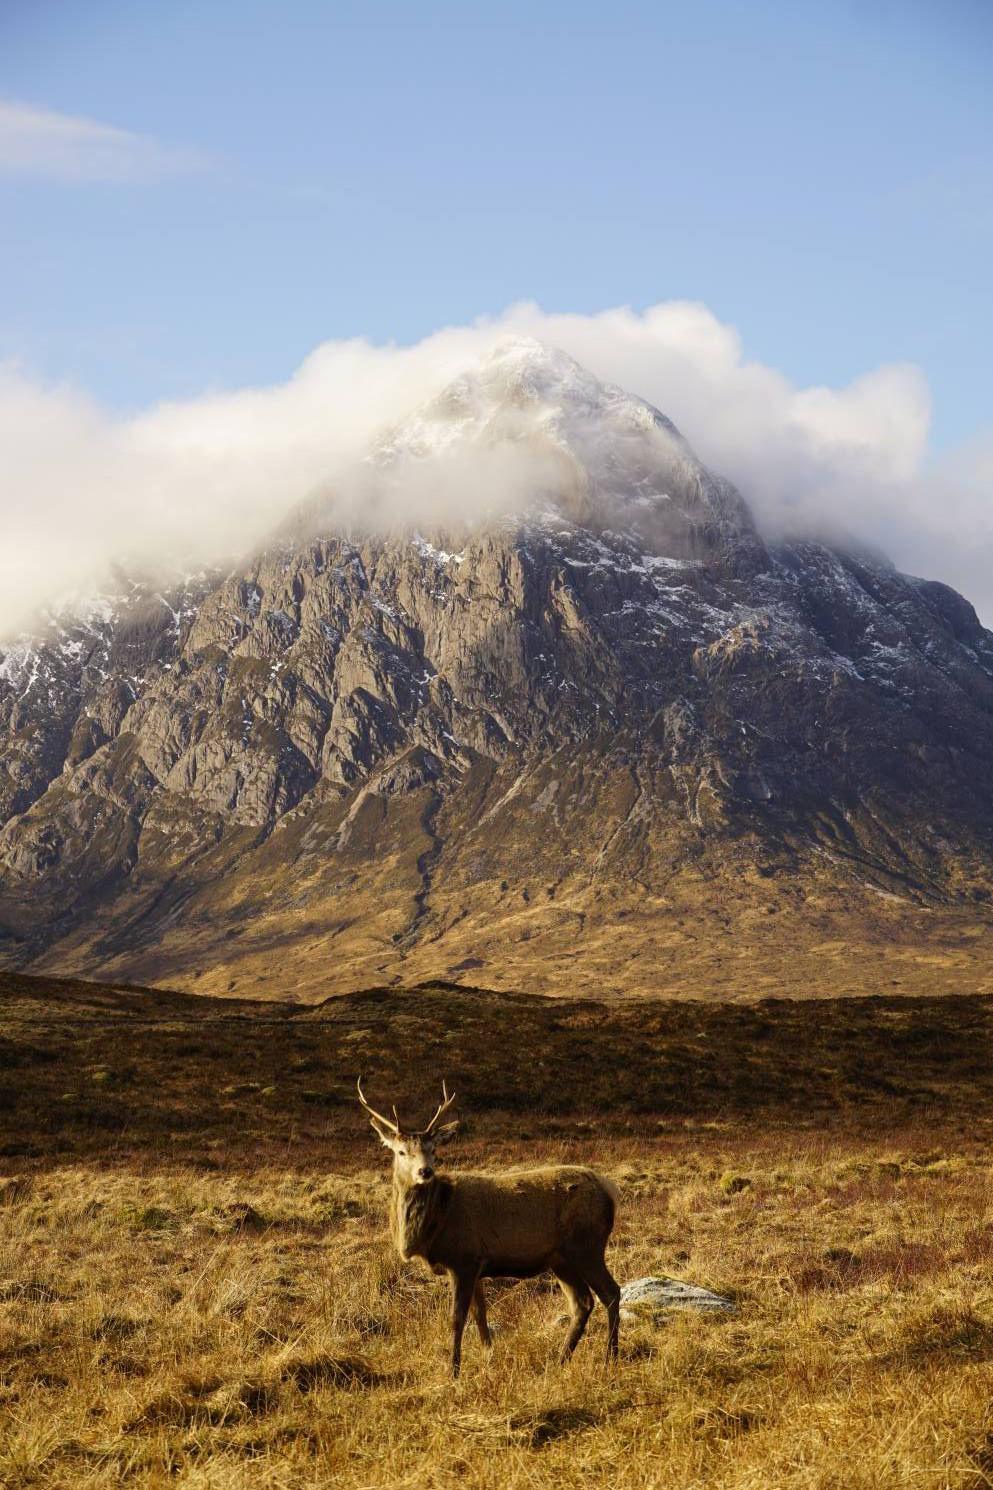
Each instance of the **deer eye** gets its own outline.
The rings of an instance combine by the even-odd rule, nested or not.
[[[406,1149],[402,1148],[399,1150],[400,1156],[406,1157],[407,1153]]]

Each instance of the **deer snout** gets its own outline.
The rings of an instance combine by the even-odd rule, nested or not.
[[[430,1180],[434,1174],[433,1168],[429,1166],[422,1166],[418,1171],[418,1178],[423,1181]]]

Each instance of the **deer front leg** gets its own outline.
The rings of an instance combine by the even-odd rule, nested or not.
[[[470,1272],[451,1273],[452,1297],[452,1377],[457,1378],[460,1372],[462,1339],[470,1305],[472,1301],[478,1275],[478,1269],[474,1267]]]
[[[476,1282],[473,1298],[473,1310],[476,1323],[482,1344],[486,1347],[492,1347],[492,1337],[488,1325],[486,1306],[483,1284],[481,1280]]]

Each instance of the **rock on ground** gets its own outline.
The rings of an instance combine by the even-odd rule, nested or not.
[[[705,1312],[734,1312],[735,1306],[731,1300],[702,1287],[663,1276],[639,1278],[623,1285],[621,1289],[622,1318],[633,1319],[641,1314],[661,1312],[673,1309],[693,1309]]]

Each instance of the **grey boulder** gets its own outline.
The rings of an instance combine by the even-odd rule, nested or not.
[[[734,1303],[727,1298],[702,1287],[662,1276],[633,1279],[621,1287],[621,1317],[631,1320],[646,1314],[658,1314],[672,1310],[695,1310],[704,1312],[729,1313],[736,1311]]]

